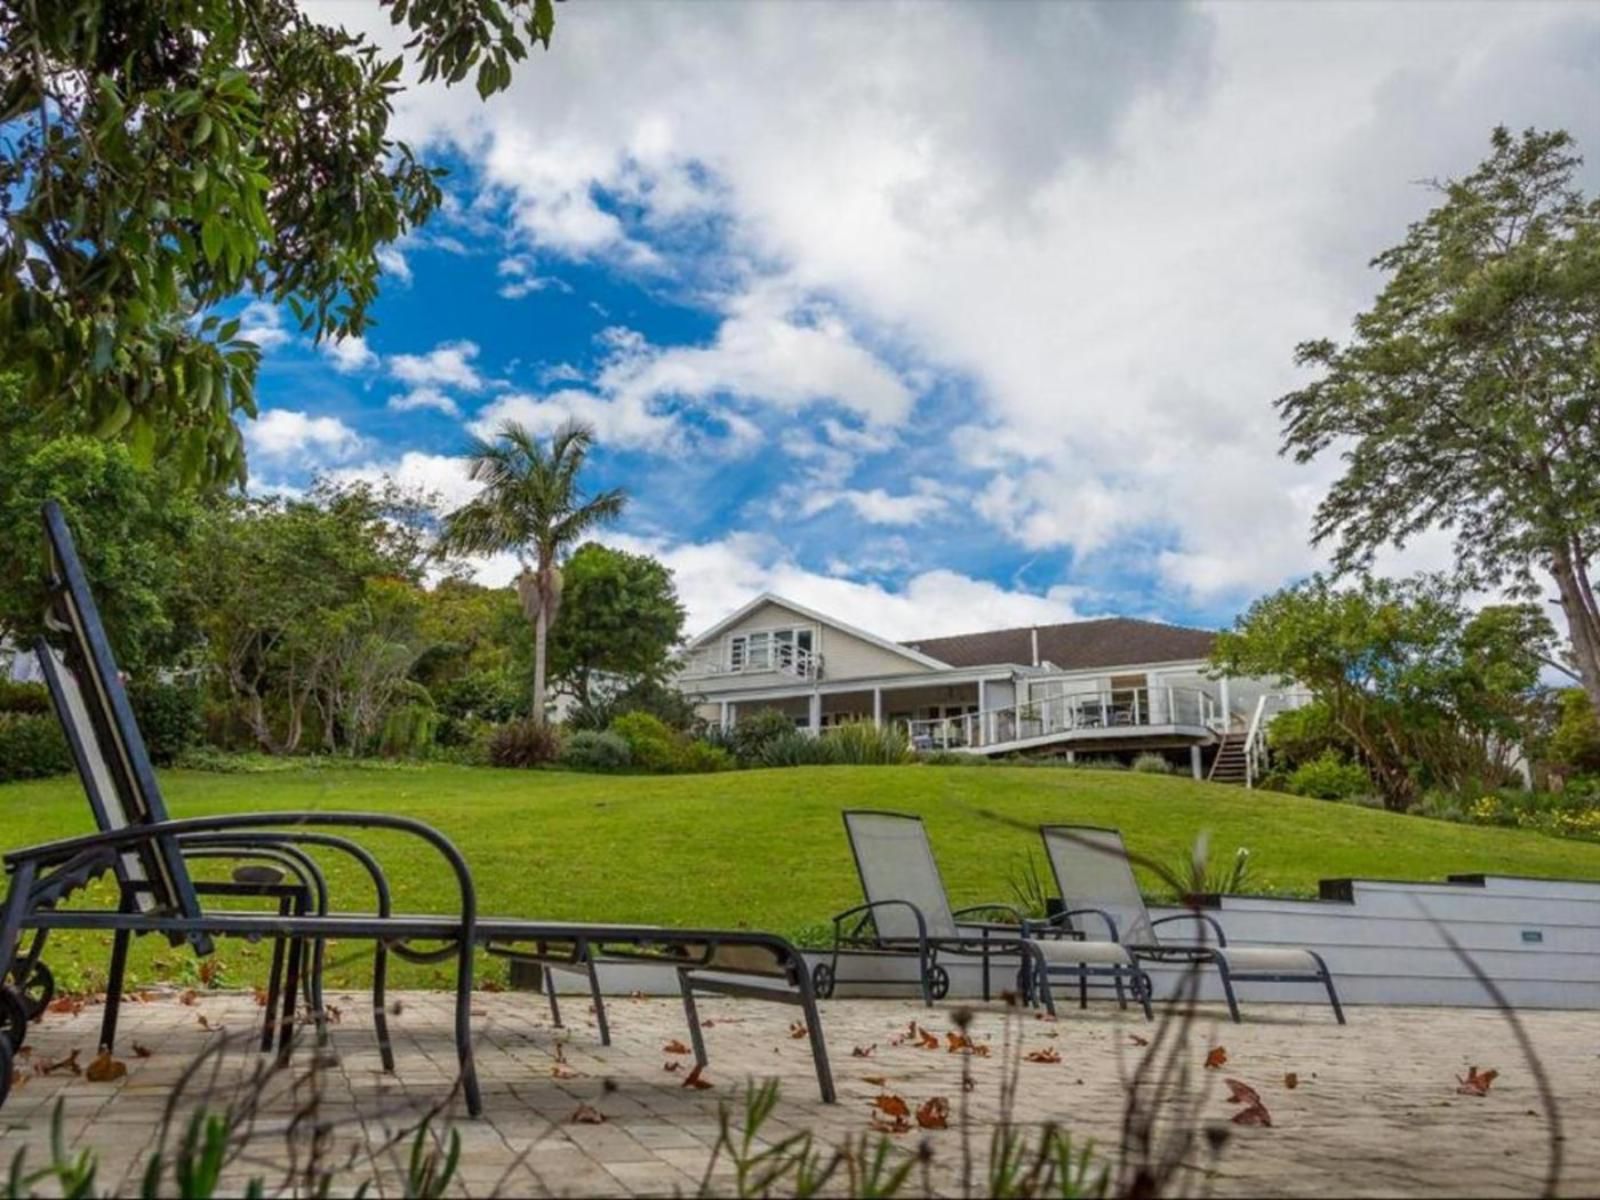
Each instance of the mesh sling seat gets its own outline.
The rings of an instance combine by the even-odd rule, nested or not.
[[[1288,947],[1245,947],[1228,943],[1222,924],[1210,914],[1193,911],[1152,919],[1137,884],[1121,834],[1118,830],[1090,826],[1042,825],[1041,834],[1059,893],[1068,911],[1091,905],[1114,920],[1120,941],[1142,961],[1215,966],[1232,1021],[1241,1021],[1234,985],[1239,982],[1304,983],[1322,986],[1339,1024],[1346,1022],[1330,971],[1320,955],[1308,949]],[[1180,921],[1199,925],[1199,939],[1164,941],[1157,929]],[[1051,921],[1070,927],[1070,915],[1065,913]]]
[[[1093,941],[1074,929],[1044,930],[1042,936],[1030,936],[1025,918],[1009,904],[985,904],[953,911],[920,817],[889,812],[854,810],[842,814],[866,902],[833,917],[834,935],[830,958],[812,969],[817,994],[829,997],[840,980],[840,963],[853,955],[917,957],[919,985],[926,1005],[948,994],[949,974],[938,958],[977,958],[981,961],[984,999],[990,999],[991,958],[998,955],[1018,958],[1018,989],[1027,1000],[1037,995],[1050,1013],[1056,1012],[1051,981],[1064,977],[1078,981],[1082,998],[1090,980],[1113,983],[1124,1006],[1128,988],[1150,1017],[1149,981],[1133,956],[1114,941]],[[975,919],[982,913],[1010,915],[1013,924],[986,923]]]
[[[705,1044],[693,1011],[695,993],[743,996],[796,1005],[803,1010],[820,1091],[831,1103],[834,1091],[810,976],[798,951],[783,937],[757,932],[481,918],[468,865],[451,841],[421,821],[386,813],[275,812],[170,820],[62,513],[47,503],[44,514],[51,558],[52,626],[63,646],[60,659],[42,639],[36,646],[99,832],[6,853],[6,892],[0,915],[0,1101],[10,1086],[12,1056],[49,980],[41,958],[49,933],[59,929],[93,930],[113,934],[112,969],[103,1033],[113,1041],[122,969],[131,936],[155,933],[206,956],[220,936],[270,941],[287,959],[279,1043],[283,1055],[298,996],[303,990],[315,1014],[321,995],[320,943],[337,938],[375,943],[374,1018],[387,1069],[394,1065],[382,1016],[385,956],[391,952],[414,962],[455,962],[454,1034],[462,1093],[471,1115],[483,1109],[474,1063],[470,1004],[476,948],[594,977],[595,963],[626,960],[675,969],[698,1062],[706,1062]],[[456,885],[460,911],[447,915],[395,915],[377,858],[339,830],[390,830],[425,842]],[[378,891],[378,912],[329,912],[325,882],[305,846],[356,857]],[[107,873],[117,882],[115,908],[60,907],[61,903]],[[198,857],[250,860],[228,884],[196,881],[188,862]],[[277,912],[203,907],[202,894],[276,900]],[[596,988],[597,1016],[605,1012]]]

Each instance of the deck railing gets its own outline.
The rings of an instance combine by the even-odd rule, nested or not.
[[[709,676],[775,673],[801,679],[817,679],[822,677],[823,656],[792,645],[781,644],[770,648],[769,652],[756,659],[747,659],[736,666],[716,651],[690,655],[685,662],[682,673],[685,678],[701,678]]]
[[[1249,789],[1266,770],[1268,754],[1267,734],[1272,721],[1281,713],[1303,707],[1315,699],[1310,693],[1301,691],[1266,692],[1259,698],[1247,727],[1244,745],[1245,771],[1245,786]]]
[[[1041,697],[1014,705],[961,716],[907,721],[907,732],[914,749],[979,749],[1057,735],[1153,726],[1212,727],[1217,717],[1217,700],[1202,689],[1176,686],[1101,690]]]

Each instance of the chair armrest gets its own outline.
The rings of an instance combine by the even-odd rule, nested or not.
[[[1185,912],[1152,920],[1150,924],[1152,929],[1157,926],[1180,920],[1195,920],[1210,926],[1215,935],[1217,947],[1225,947],[1227,943],[1226,935],[1220,923],[1214,918],[1207,914],[1199,912]]]
[[[1015,925],[1019,928],[1027,923],[1027,918],[1013,905],[1002,903],[986,903],[966,907],[952,912],[952,916],[959,922],[962,918],[970,914],[986,912],[1004,912],[1011,916]]]
[[[917,924],[919,941],[923,942],[927,940],[926,920],[918,907],[910,902],[902,900],[869,901],[846,910],[834,916],[835,936],[838,941],[841,923],[852,916],[861,916],[865,920],[876,909],[890,907],[903,907],[909,909]]]
[[[1030,920],[1028,924],[1030,929],[1042,928],[1076,935],[1082,940],[1087,940],[1087,931],[1069,928],[1060,928],[1074,917],[1085,915],[1095,915],[1103,920],[1109,932],[1109,941],[1120,942],[1119,932],[1115,920],[1106,910],[1089,907],[1063,911],[1048,918]]]
[[[370,852],[352,840],[332,834],[302,831],[288,832],[256,833],[242,844],[246,846],[265,845],[281,848],[300,855],[294,848],[304,845],[322,846],[345,854],[355,859],[366,871],[375,889],[377,914],[381,917],[392,916],[392,900],[387,878],[379,862]],[[241,844],[236,834],[210,833],[185,835],[179,839],[181,847],[198,846],[218,846],[233,847]],[[317,870],[314,860],[307,859],[313,870]]]

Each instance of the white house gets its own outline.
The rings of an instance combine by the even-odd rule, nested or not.
[[[1214,634],[1207,631],[1121,617],[896,642],[769,592],[758,597],[692,639],[676,684],[698,701],[702,717],[727,729],[744,713],[773,707],[791,716],[799,727],[816,732],[849,720],[904,724],[916,746],[990,755],[1014,753],[1128,757],[1143,750],[1162,753],[1189,766],[1196,776],[1243,781],[1266,715],[1294,702],[1265,679],[1214,678],[1206,665]]]

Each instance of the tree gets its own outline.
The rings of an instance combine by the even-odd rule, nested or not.
[[[626,493],[617,488],[588,497],[578,482],[593,441],[592,429],[579,421],[568,421],[554,432],[547,447],[522,425],[505,421],[494,440],[474,439],[468,450],[470,478],[484,486],[478,495],[444,518],[438,551],[447,557],[515,553],[522,569],[515,583],[524,614],[535,630],[532,718],[545,721],[547,639],[560,611],[562,592],[561,558],[587,531],[618,518],[626,505]]]
[[[436,174],[386,133],[406,57],[384,58],[363,37],[314,22],[293,0],[0,0],[0,304],[0,370],[20,373],[29,403],[57,415],[68,431],[123,438],[140,464],[170,459],[188,480],[243,481],[246,463],[234,414],[252,417],[259,350],[215,309],[242,293],[286,304],[314,338],[361,335],[378,289],[380,248],[426,220],[440,202]],[[480,95],[501,90],[533,41],[550,45],[553,0],[385,0],[392,21],[414,35],[406,46],[422,78],[458,83],[475,67]]]
[[[1336,447],[1346,468],[1315,514],[1314,539],[1336,541],[1339,568],[1367,568],[1377,550],[1438,526],[1454,529],[1458,582],[1477,588],[1507,587],[1524,599],[1542,594],[1542,576],[1553,577],[1569,632],[1566,654],[1552,664],[1581,682],[1592,706],[1600,713],[1600,619],[1590,575],[1600,536],[1600,220],[1600,200],[1586,200],[1571,182],[1579,160],[1567,133],[1528,131],[1517,139],[1502,127],[1493,133],[1491,155],[1465,179],[1433,184],[1443,201],[1409,230],[1404,241],[1373,260],[1390,278],[1371,309],[1358,316],[1348,345],[1320,339],[1299,345],[1297,362],[1320,369],[1320,379],[1279,399],[1286,450],[1302,463]]]
[[[686,612],[677,597],[670,570],[652,557],[627,553],[590,542],[577,549],[564,568],[563,619],[553,627],[550,649],[550,673],[558,688],[573,698],[582,712],[593,716],[598,703],[619,693],[664,681],[672,666],[672,652],[682,639]]]
[[[1310,689],[1337,729],[1352,741],[1391,808],[1405,809],[1421,789],[1434,786],[1455,789],[1506,778],[1513,752],[1523,743],[1538,691],[1542,659],[1555,635],[1548,621],[1532,605],[1496,606],[1471,614],[1445,580],[1433,575],[1402,581],[1363,577],[1354,587],[1336,588],[1323,576],[1259,599],[1214,645],[1213,664],[1227,674],[1268,676]]]

